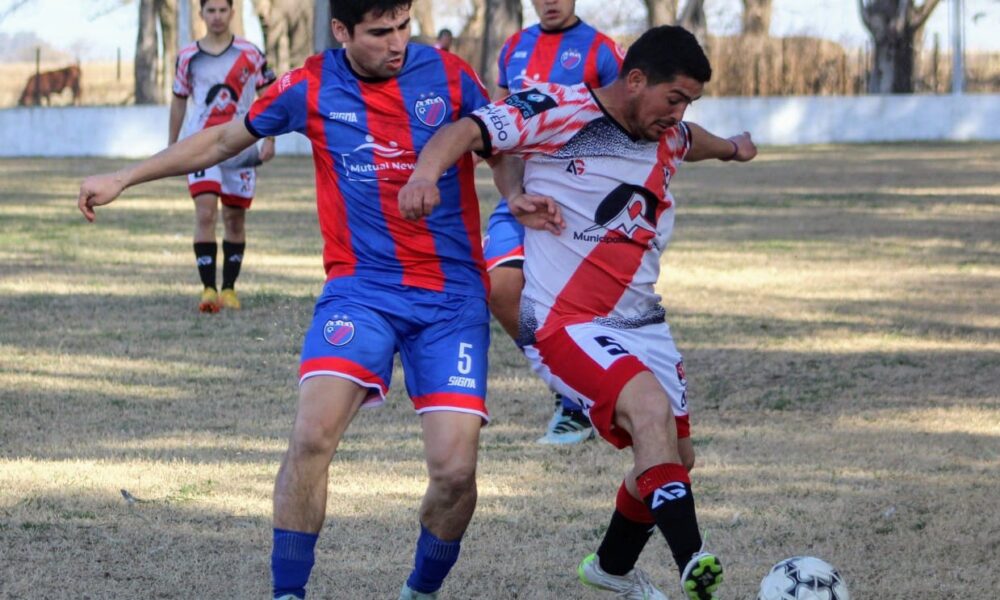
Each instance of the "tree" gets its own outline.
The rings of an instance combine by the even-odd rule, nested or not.
[[[496,92],[496,83],[498,78],[497,61],[502,46],[506,39],[521,29],[523,20],[521,0],[486,0],[485,9],[485,22],[490,24],[483,33],[482,51],[479,72],[491,93]]]
[[[913,75],[915,70],[916,52],[922,39],[922,29],[940,0],[926,0],[919,5],[913,0],[858,0],[862,20],[872,37],[874,45],[874,57],[867,90],[871,93],[912,93],[914,89]]]
[[[434,40],[436,37],[436,33],[433,10],[435,5],[429,0],[418,0],[411,5],[411,14],[413,19],[417,24],[420,31],[420,35],[427,40]]]
[[[647,10],[647,23],[648,27],[652,27],[662,25],[671,25],[676,24],[677,0],[643,0]]]
[[[265,51],[270,65],[279,73],[301,66],[314,50],[314,37],[317,32],[314,23],[315,7],[321,0],[254,0],[253,4],[258,16],[264,36]],[[329,21],[324,26],[329,30]],[[327,32],[323,31],[325,41]],[[328,14],[328,9],[321,11]]]
[[[683,9],[678,19],[678,24],[694,34],[703,46],[707,43],[707,23],[706,14],[704,8],[704,0],[688,0]]]
[[[744,9],[742,19],[742,35],[767,37],[769,35],[772,12],[772,0],[743,0]]]
[[[160,102],[162,98],[157,84],[156,69],[158,54],[158,42],[156,26],[156,0],[139,0],[139,23],[134,63],[134,92],[136,104],[154,104]]]

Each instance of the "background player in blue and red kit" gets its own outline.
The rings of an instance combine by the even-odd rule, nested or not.
[[[486,93],[472,69],[455,55],[409,42],[409,0],[332,0],[332,31],[343,47],[309,58],[302,68],[286,73],[252,108],[246,119],[197,133],[153,157],[121,172],[88,178],[82,183],[78,206],[93,221],[95,207],[112,201],[128,186],[161,177],[193,171],[237,154],[263,136],[298,131],[311,139],[315,166],[318,212],[324,243],[323,259],[328,278],[303,344],[297,416],[275,485],[272,569],[275,598],[303,598],[314,558],[314,547],[324,519],[329,465],[340,439],[360,407],[382,403],[389,387],[394,353],[398,347],[404,367],[406,388],[421,419],[429,482],[420,510],[420,529],[413,570],[400,591],[400,599],[433,598],[457,559],[461,538],[473,514],[477,495],[475,478],[479,429],[489,419],[485,403],[489,325],[486,272],[481,247],[479,216],[471,155],[467,154],[440,179],[440,203],[401,212],[396,194],[411,174],[418,152],[436,130],[488,103]],[[491,159],[498,188],[506,193],[519,191],[521,172]],[[326,592],[328,597],[354,597],[347,583]]]
[[[181,49],[177,59],[170,116],[168,145],[208,127],[240,119],[247,113],[259,90],[271,84],[276,77],[268,67],[263,53],[250,42],[233,34],[230,27],[234,14],[231,0],[201,0],[200,15],[208,30],[204,37]],[[259,154],[254,146],[234,159],[188,174],[189,190],[195,204],[196,220],[193,245],[200,277],[203,285],[198,307],[203,312],[217,312],[220,307],[239,310],[240,304],[235,288],[246,246],[245,217],[254,196],[256,180],[255,165],[274,156],[274,139],[263,141]],[[216,226],[220,199],[223,206],[223,278],[221,294],[216,285]]]
[[[655,288],[660,270],[660,259],[672,233],[676,203],[668,187],[682,162],[710,159],[749,161],[757,152],[748,132],[724,140],[682,119],[687,106],[699,98],[711,76],[710,63],[693,35],[678,26],[651,28],[629,48],[619,80],[599,89],[543,83],[487,106],[439,133],[426,146],[406,188],[400,192],[400,205],[433,202],[438,175],[470,148],[487,156],[513,152],[525,157],[523,188],[540,200],[525,208],[526,193],[511,197],[512,211],[528,223],[520,328],[526,356],[547,385],[585,405],[600,436],[617,448],[631,450],[633,465],[618,491],[613,516],[599,549],[581,562],[577,571],[582,582],[630,599],[667,600],[635,565],[655,526],[664,535],[678,567],[685,596],[691,600],[715,600],[723,569],[715,555],[703,551],[689,472],[694,459],[687,418],[686,377]],[[584,169],[567,171],[567,165],[583,165]]]
[[[585,83],[597,89],[617,79],[623,56],[620,47],[610,38],[581,20],[575,13],[575,0],[532,0],[540,22],[513,35],[505,43],[498,58],[498,85],[504,94],[518,92],[539,82],[549,82],[569,85]],[[524,229],[510,213],[506,199],[502,198],[489,220],[484,250],[491,281],[490,310],[506,332],[517,342],[519,305],[524,279]],[[591,424],[580,407],[569,399],[557,396],[556,409],[539,443],[570,444],[581,442],[592,436]]]

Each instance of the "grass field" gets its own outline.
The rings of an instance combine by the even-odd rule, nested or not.
[[[688,165],[673,183],[679,203],[675,240],[666,254],[660,289],[688,371],[698,465],[693,475],[702,528],[728,568],[724,599],[751,599],[770,564],[793,554],[816,554],[841,568],[856,600],[989,598],[999,589],[1000,513],[1000,181],[1000,144],[769,148],[752,165]],[[192,211],[181,179],[144,185],[86,224],[74,207],[81,176],[123,164],[107,160],[3,160],[0,169],[0,598],[265,598],[269,590],[270,492],[293,416],[299,343],[323,279],[309,159],[285,157],[262,168],[258,199],[248,218],[249,244],[240,284],[245,310],[208,316],[195,313],[197,282],[191,247]],[[480,466],[480,503],[443,599],[595,599],[606,597],[577,583],[574,566],[599,542],[629,458],[601,441],[557,450],[534,444],[551,410],[550,397],[512,345],[495,326],[490,389],[494,424],[484,430]],[[358,416],[331,468],[330,494],[310,598],[393,599],[408,572],[424,476],[418,423],[401,391],[399,372],[388,406]],[[639,562],[674,599],[680,597],[666,544],[657,536]],[[495,196],[482,171],[484,213]]]

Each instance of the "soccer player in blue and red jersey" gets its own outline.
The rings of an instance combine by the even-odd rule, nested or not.
[[[594,88],[605,86],[617,78],[623,57],[620,47],[610,38],[581,20],[575,13],[575,0],[531,0],[540,22],[513,35],[505,43],[498,58],[498,84],[503,94],[520,92],[536,83],[546,82],[570,85],[585,83]],[[489,220],[484,250],[491,281],[490,306],[492,313],[508,334],[517,342],[520,295],[525,281],[523,273],[524,253],[524,229],[511,214],[506,199],[502,199]],[[569,444],[582,442],[593,435],[591,424],[579,405],[566,398],[558,396],[555,412],[540,443]]]
[[[404,368],[406,388],[421,419],[429,482],[422,504],[414,568],[400,592],[400,599],[434,598],[458,557],[461,538],[472,516],[477,498],[475,476],[480,426],[489,419],[485,402],[489,324],[487,289],[471,155],[467,154],[440,179],[440,203],[401,211],[396,194],[410,176],[419,151],[436,130],[489,103],[486,93],[472,69],[455,55],[409,42],[410,0],[332,0],[332,33],[343,46],[309,58],[303,67],[285,74],[254,104],[246,118],[194,134],[153,157],[120,172],[87,178],[82,185],[77,206],[92,221],[95,207],[111,202],[127,187],[149,180],[195,171],[236,154],[262,137],[296,131],[309,137],[313,147],[319,220],[324,242],[323,260],[328,278],[303,344],[297,416],[275,485],[272,566],[274,598],[303,598],[313,564],[315,543],[324,520],[329,464],[344,432],[361,406],[382,404],[389,387],[394,355],[398,348]],[[519,195],[520,171],[491,160],[498,189]],[[330,596],[349,597],[349,590],[339,590]]]

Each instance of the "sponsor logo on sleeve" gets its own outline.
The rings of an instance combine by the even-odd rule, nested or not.
[[[529,89],[508,96],[503,102],[517,109],[521,114],[524,119],[528,119],[557,106],[556,99],[535,89]]]
[[[504,142],[508,140],[510,135],[510,129],[512,126],[508,113],[504,110],[494,105],[488,105],[477,111],[489,128],[493,131],[493,139],[499,142]]]

